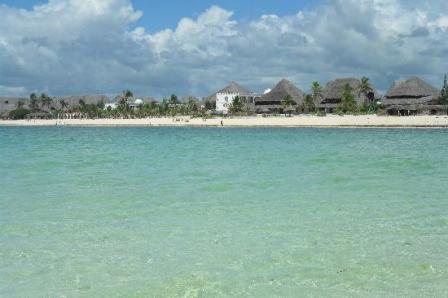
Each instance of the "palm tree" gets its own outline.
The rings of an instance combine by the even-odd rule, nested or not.
[[[118,109],[121,111],[128,111],[129,109],[129,99],[133,98],[133,92],[128,89],[123,91],[121,96],[119,98],[118,105]]]
[[[316,107],[315,105],[314,96],[309,94],[306,94],[304,100],[304,105],[308,112],[312,112],[314,111]]]
[[[286,110],[290,111],[289,112],[289,115],[291,115],[291,111],[290,107],[294,105],[295,103],[291,96],[291,95],[288,94],[283,98],[281,104],[282,102],[283,109],[285,112],[285,116],[286,114]]]
[[[60,105],[62,110],[67,109],[68,107],[68,105],[64,99],[60,99],[59,102]]]
[[[24,102],[20,100],[19,100],[16,105],[17,110],[18,109],[22,109],[24,106]]]
[[[124,90],[123,93],[123,97],[127,99],[134,97],[133,92],[131,90],[127,89],[128,90]]]
[[[322,97],[323,90],[319,83],[320,82],[314,81],[312,84],[312,95],[313,99],[315,102],[320,98]]]
[[[191,96],[188,100],[187,104],[188,110],[189,113],[193,113],[197,112],[198,108],[198,105],[197,100],[196,100],[192,97]]]
[[[29,105],[31,109],[31,110],[35,111],[39,109],[39,105],[38,100],[39,102],[37,95],[35,93],[31,93],[33,94],[30,94],[30,105]]]
[[[448,81],[447,76],[445,73],[443,87],[440,96],[439,101],[441,104],[445,104],[448,103]]]
[[[373,91],[373,89],[370,83],[370,81],[368,77],[362,77],[361,80],[361,84],[360,82],[358,93],[359,91],[359,95],[364,94],[367,98]]]
[[[352,92],[353,90],[351,86],[348,83],[344,85],[344,87],[341,102],[340,107],[344,113],[349,112],[355,112],[357,108],[357,104],[354,96]]]
[[[40,97],[41,105],[43,107],[51,108],[50,107],[53,101],[53,99],[44,93],[42,93]]]

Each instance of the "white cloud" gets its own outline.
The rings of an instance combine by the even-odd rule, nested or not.
[[[442,0],[428,2],[397,0],[342,0],[326,1],[309,11],[292,12],[290,16],[264,15],[250,22],[237,22],[230,11],[214,6],[205,11],[197,19],[183,18],[174,30],[169,29],[151,34],[141,27],[133,28],[135,22],[144,16],[133,8],[130,0],[51,0],[47,3],[25,10],[0,5],[0,91],[23,95],[32,91],[47,91],[53,94],[114,93],[128,87],[140,94],[160,96],[171,93],[205,95],[231,80],[236,80],[247,86],[260,92],[283,77],[288,77],[306,90],[311,81],[318,80],[323,83],[337,76],[369,76],[380,89],[386,89],[392,80],[413,75],[420,75],[438,86],[444,72],[448,72],[448,38],[448,5]]]

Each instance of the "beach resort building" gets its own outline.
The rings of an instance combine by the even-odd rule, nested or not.
[[[285,108],[290,111],[295,111],[298,107],[303,105],[304,101],[304,92],[295,86],[293,83],[286,79],[282,79],[274,88],[262,96],[255,100],[255,108],[257,113],[264,113],[285,112]],[[292,106],[288,107],[284,107],[282,103],[286,96],[290,96],[293,102]]]
[[[448,115],[448,106],[438,104],[438,99],[440,94],[439,90],[421,79],[417,77],[412,77],[404,81],[395,81],[382,100],[382,102],[386,109],[389,115],[395,115],[402,116],[422,114],[443,115]]]
[[[328,82],[326,86],[323,91],[322,99],[317,105],[318,109],[327,113],[333,113],[337,107],[341,104],[344,91],[347,84],[350,86],[353,95],[358,106],[371,103],[380,97],[378,92],[375,90],[374,86],[370,86],[372,90],[366,93],[362,92],[361,88],[362,84],[361,79],[355,78],[339,78],[332,81]]]
[[[246,89],[235,82],[231,82],[229,85],[224,88],[210,97],[216,99],[216,112],[222,114],[227,114],[232,103],[234,99],[238,96],[242,101],[245,105],[247,109],[251,109],[252,105],[253,107],[256,95],[252,93]]]

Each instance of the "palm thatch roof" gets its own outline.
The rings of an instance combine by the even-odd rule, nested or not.
[[[347,83],[351,87],[353,96],[354,94],[356,102],[359,104],[363,103],[366,99],[367,95],[363,94],[360,89],[361,85],[361,79],[352,77],[350,78],[338,78],[332,81],[328,82],[324,90],[323,95],[323,99],[321,104],[338,104],[341,102],[344,90]],[[373,86],[371,86],[372,90],[371,94],[369,95],[372,99],[377,97],[378,93]]]
[[[383,100],[383,104],[390,105],[394,104],[396,105],[419,104],[429,103],[439,97],[439,90],[429,84],[421,79],[417,77],[412,77],[404,81],[395,81],[387,93]]]
[[[270,105],[281,104],[281,102],[287,95],[291,96],[292,100],[298,105],[303,104],[304,100],[304,92],[296,87],[293,83],[286,79],[282,79],[269,93],[265,94],[256,100],[256,105],[265,105],[263,104]]]
[[[108,97],[101,95],[85,95],[81,96],[69,96],[55,97],[54,99],[55,103],[59,104],[59,100],[63,100],[69,107],[78,106],[80,101],[84,101],[84,103],[89,104],[96,104],[100,102],[106,103],[109,101]]]
[[[251,92],[237,83],[233,81],[228,85],[222,89],[206,97],[205,96],[205,100],[215,100],[218,93],[234,94],[238,94],[242,96],[249,95],[251,94]]]
[[[235,94],[237,93],[241,95],[247,95],[251,93],[246,89],[237,83],[233,81],[230,84],[221,90],[216,93],[222,93]]]

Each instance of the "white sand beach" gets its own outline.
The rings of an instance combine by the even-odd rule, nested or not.
[[[406,117],[384,116],[369,115],[353,116],[346,116],[328,115],[324,117],[303,115],[290,117],[281,116],[261,117],[262,116],[203,119],[199,118],[189,119],[191,117],[131,119],[75,119],[53,120],[0,120],[0,126],[75,126],[94,127],[98,126],[113,127],[180,127],[184,126],[199,127],[304,127],[435,127],[448,127],[448,116],[410,116]]]

